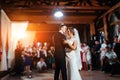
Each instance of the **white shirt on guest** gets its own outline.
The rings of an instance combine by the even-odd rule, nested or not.
[[[46,63],[44,62],[39,61],[38,63],[37,61],[37,68],[42,69],[42,67],[47,67]]]
[[[115,52],[111,51],[107,52],[106,52],[105,56],[109,59],[110,64],[114,64],[114,60],[113,62],[112,60],[117,58],[117,56]]]

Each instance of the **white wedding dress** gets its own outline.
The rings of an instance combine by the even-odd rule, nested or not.
[[[78,69],[77,62],[76,60],[78,59],[76,59],[75,50],[71,50],[71,51],[66,52],[66,61],[67,75],[67,80],[82,80],[81,76]],[[74,40],[77,40],[74,38],[72,38],[67,41],[71,44],[73,44]]]

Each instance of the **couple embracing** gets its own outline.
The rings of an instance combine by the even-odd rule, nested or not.
[[[64,25],[60,25],[60,27],[59,32],[58,32],[53,36],[53,40],[55,48],[54,59],[55,57],[55,62],[56,68],[55,66],[54,80],[59,80],[59,75],[61,70],[62,78],[62,80],[82,80],[81,76],[80,76],[77,60],[76,53],[77,49],[79,53],[80,52],[79,50],[80,44],[78,40],[78,38],[80,37],[76,37],[76,35],[78,36],[78,33],[76,29],[71,27],[66,28],[68,27]]]

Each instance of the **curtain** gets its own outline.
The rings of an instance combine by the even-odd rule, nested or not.
[[[13,52],[15,51],[18,40],[20,40],[23,36],[26,31],[28,25],[28,21],[24,21],[22,22],[11,22],[11,26],[8,31],[8,36],[9,34],[8,39],[8,68],[12,68],[14,64],[15,53]]]
[[[11,23],[10,19],[9,19],[6,14],[2,9],[1,11],[1,34],[2,48],[2,54],[1,65],[1,69],[0,70],[3,71],[7,70],[7,59],[6,55],[7,57],[6,52],[6,47],[7,35],[7,31],[9,26],[10,28],[10,23]]]

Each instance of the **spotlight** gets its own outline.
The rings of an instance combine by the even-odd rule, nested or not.
[[[54,16],[59,18],[63,16],[63,13],[60,11],[56,11],[54,14]]]

